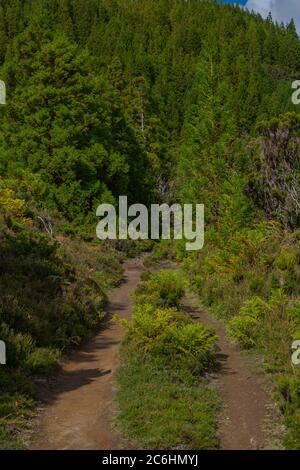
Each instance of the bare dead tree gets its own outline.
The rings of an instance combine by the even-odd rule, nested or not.
[[[284,121],[274,120],[270,123],[266,123],[259,128],[261,134],[260,138],[255,141],[255,148],[259,150],[253,157],[254,163],[248,189],[248,192],[255,201],[266,213],[270,217],[278,218],[285,226],[293,227],[299,223],[300,219],[300,141],[299,133],[300,129],[300,119],[293,114],[289,114]]]
[[[52,225],[51,218],[46,216],[37,216],[36,218],[40,221],[44,229],[50,237],[53,237],[53,229]]]

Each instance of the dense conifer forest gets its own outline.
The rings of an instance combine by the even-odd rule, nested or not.
[[[187,253],[182,242],[155,244],[151,264],[167,258],[180,262],[183,277],[210,313],[225,321],[230,338],[242,347],[262,354],[265,369],[273,376],[274,399],[283,416],[286,429],[283,439],[284,447],[300,449],[300,370],[291,366],[291,344],[300,337],[300,140],[300,108],[292,103],[292,83],[300,77],[300,43],[294,22],[284,25],[234,6],[201,0],[0,0],[0,79],[6,83],[6,105],[0,107],[0,338],[7,344],[8,366],[0,368],[0,448],[20,447],[19,433],[31,412],[35,397],[35,381],[50,374],[60,357],[97,328],[103,319],[106,294],[122,280],[122,260],[144,248],[134,245],[122,251],[95,240],[96,208],[102,202],[117,204],[119,195],[126,194],[130,203],[205,203],[205,247],[199,252]],[[121,401],[127,402],[128,363],[134,369],[137,379],[142,379],[139,365],[130,359],[120,372]],[[198,399],[214,405],[197,411],[199,418],[212,422],[218,405],[205,388]],[[217,448],[214,423],[198,431],[203,437],[203,448]],[[150,278],[149,304],[173,310],[178,304],[151,297],[158,287]],[[143,445],[175,445],[172,439],[166,443],[145,433]],[[187,381],[193,381],[194,365],[189,362],[179,367]],[[208,365],[213,361],[208,351],[199,349],[197,359]],[[134,353],[134,325],[129,333],[126,355]],[[166,292],[178,285],[176,280],[166,278]],[[122,409],[121,403],[121,421],[137,419]],[[202,334],[213,344],[213,333],[205,330]],[[192,440],[184,443],[191,448],[200,444]],[[141,314],[138,305],[135,313],[137,324]],[[169,311],[170,323],[177,315]],[[186,328],[185,320],[181,318],[180,328]]]

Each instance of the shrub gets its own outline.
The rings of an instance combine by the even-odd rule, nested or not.
[[[5,393],[0,395],[0,419],[4,418],[13,413],[18,414],[23,414],[25,409],[29,410],[32,405],[32,400],[26,398],[22,395],[17,393],[12,395]]]
[[[3,323],[0,326],[0,338],[6,343],[7,357],[7,362],[10,367],[15,367],[22,363],[28,356],[32,351],[34,347],[34,342],[31,336],[28,334],[15,333],[7,324]]]
[[[37,348],[29,354],[24,363],[24,367],[26,371],[30,372],[31,374],[41,376],[45,376],[49,375],[53,372],[54,368],[58,363],[60,357],[60,353],[57,349],[41,348]]]
[[[127,343],[135,350],[146,355],[156,362],[160,366],[176,367],[176,364],[182,366],[187,367],[190,371],[200,373],[214,363],[214,358],[213,347],[216,343],[217,338],[211,328],[201,323],[193,323],[190,317],[185,313],[172,308],[166,309],[156,308],[151,305],[138,305],[134,311],[132,322],[128,323],[128,330]]]
[[[167,363],[172,364],[177,362],[187,366],[189,370],[194,373],[201,373],[206,369],[215,364],[215,355],[212,348],[216,345],[217,338],[212,329],[199,322],[197,323],[190,323],[183,325],[172,324],[167,327],[162,335],[160,335],[154,344],[151,353],[158,358],[164,357]]]
[[[228,327],[229,332],[232,338],[240,345],[245,348],[249,348],[254,347],[255,343],[254,339],[256,330],[258,323],[257,319],[253,318],[249,316],[238,316],[230,320]]]
[[[162,271],[158,273],[151,275],[149,279],[143,282],[138,288],[135,295],[136,302],[139,304],[150,303],[158,307],[178,307],[185,291],[183,278],[178,274],[171,271]]]
[[[136,439],[140,447],[156,449],[167,448],[205,449],[217,448],[218,440],[216,435],[217,425],[216,413],[219,406],[216,393],[209,389],[204,378],[199,375],[215,363],[214,347],[218,338],[210,328],[199,322],[193,322],[190,316],[185,312],[178,310],[178,305],[184,293],[184,287],[181,277],[171,272],[162,272],[154,275],[146,275],[136,294],[136,302],[131,322],[121,320],[128,330],[121,351],[121,365],[117,374],[118,386],[117,400],[120,408],[119,421],[125,434],[131,439]]]
[[[178,241],[170,240],[161,240],[153,245],[152,246],[153,250],[149,256],[147,256],[144,263],[147,268],[150,268],[157,265],[162,262],[176,260],[177,255],[177,251]]]
[[[297,252],[293,251],[288,251],[284,249],[282,249],[280,253],[274,262],[274,266],[277,267],[282,270],[294,270],[294,268],[297,262]]]
[[[276,393],[276,398],[281,410],[285,416],[285,423],[289,430],[285,437],[284,442],[288,449],[300,450],[300,412],[299,414],[300,406],[300,374],[298,373],[292,377],[284,375],[279,377],[277,380]]]
[[[237,343],[246,348],[250,348],[254,346],[260,319],[262,318],[265,312],[269,307],[262,299],[258,297],[254,297],[244,303],[244,306],[240,309],[240,313],[236,316],[231,319],[228,324],[228,330],[230,335]]]
[[[12,191],[3,192],[0,187],[0,271],[0,339],[6,342],[7,360],[7,367],[0,367],[0,405],[3,409],[3,417],[0,416],[0,447],[9,448],[20,445],[15,440],[15,433],[10,428],[17,430],[25,425],[20,420],[22,416],[26,417],[25,408],[32,406],[35,395],[36,380],[51,374],[62,352],[71,348],[98,328],[104,315],[103,308],[107,289],[120,282],[122,276],[121,257],[115,256],[114,250],[104,252],[100,244],[89,244],[57,234],[55,239],[42,232],[34,217],[34,207],[29,210],[24,200],[21,204]],[[17,397],[15,401],[8,402],[7,396]],[[5,410],[8,406],[12,410],[5,415]]]
[[[264,364],[270,372],[282,372],[290,368],[290,364],[291,350],[290,349],[291,343],[298,330],[297,323],[295,320],[295,313],[297,309],[284,293],[282,289],[276,289],[272,293],[267,302],[257,296],[245,302],[238,315],[232,318],[228,324],[228,330],[231,337],[243,347],[247,348],[256,347],[260,352],[264,354]]]

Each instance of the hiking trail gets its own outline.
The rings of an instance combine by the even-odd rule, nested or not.
[[[184,300],[184,308],[192,317],[196,321],[201,321],[214,329],[219,339],[217,357],[219,369],[210,376],[211,386],[217,389],[222,403],[222,408],[219,418],[219,433],[220,449],[225,450],[252,450],[281,448],[280,439],[283,432],[280,415],[271,397],[271,386],[262,367],[258,362],[258,358],[250,355],[241,350],[228,339],[225,325],[197,306],[197,298],[189,293]]]
[[[111,292],[106,309],[108,313],[102,325],[101,331],[78,350],[74,351],[62,365],[51,390],[46,390],[43,397],[43,404],[36,421],[36,428],[29,440],[29,449],[37,450],[113,450],[122,448],[123,439],[115,428],[116,410],[114,404],[115,392],[113,378],[118,366],[118,350],[125,332],[119,324],[112,320],[112,315],[117,314],[126,319],[130,318],[133,302],[130,297],[135,290],[145,269],[141,258],[125,262],[125,273],[123,283]],[[210,376],[210,386],[218,390],[222,404],[222,411],[219,417],[219,430],[220,448],[226,450],[252,450],[268,448],[279,448],[280,437],[276,434],[280,428],[280,421],[270,394],[265,376],[256,360],[239,349],[228,340],[224,325],[197,306],[197,299],[189,294],[184,298],[183,307],[195,321],[201,321],[213,327],[219,337],[217,358],[221,368]],[[270,431],[272,427],[274,435],[270,441]]]
[[[115,393],[113,381],[113,377],[118,365],[118,350],[125,332],[118,322],[112,321],[112,315],[118,314],[123,318],[129,319],[132,308],[132,302],[130,295],[135,291],[141,276],[144,271],[143,260],[136,259],[125,262],[125,271],[123,283],[111,292],[106,309],[108,313],[102,324],[101,331],[78,350],[73,352],[62,366],[56,378],[55,386],[43,396],[43,406],[37,419],[37,427],[33,433],[28,448],[35,450],[103,450],[118,449],[121,445],[121,439],[114,427],[114,419],[116,415],[113,399]]]

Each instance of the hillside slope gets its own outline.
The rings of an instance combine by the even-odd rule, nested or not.
[[[291,101],[292,81],[299,79],[300,45],[294,23],[279,25],[234,6],[201,0],[0,0],[0,77],[7,86],[7,104],[0,107],[0,203],[1,207],[0,326],[1,338],[8,342],[10,369],[0,368],[4,391],[1,397],[0,416],[5,419],[30,405],[32,393],[28,388],[28,375],[50,368],[60,354],[97,327],[102,315],[103,293],[120,278],[119,254],[105,245],[95,245],[96,208],[100,202],[116,203],[119,195],[127,194],[130,203],[173,202],[206,204],[206,243],[202,253],[187,254],[180,242],[176,248],[176,257],[183,262],[192,286],[212,312],[227,321],[230,334],[242,347],[258,349],[277,384],[277,398],[289,428],[286,446],[299,449],[300,375],[290,364],[292,340],[299,339],[299,257],[300,187],[299,108]],[[37,217],[54,221],[55,238],[50,237]]]

